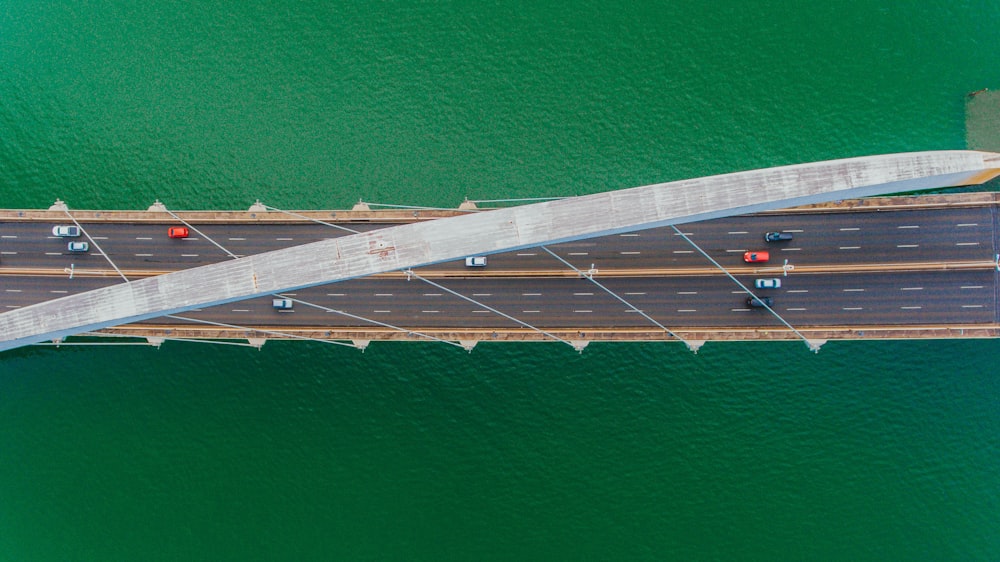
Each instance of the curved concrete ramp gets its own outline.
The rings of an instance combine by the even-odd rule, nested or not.
[[[1000,174],[1000,154],[974,151],[935,151],[854,158],[749,171],[659,184],[399,226],[290,248],[154,277],[61,298],[0,314],[0,350],[193,309],[348,279],[478,255],[733,215],[819,202],[915,190],[982,183]]]

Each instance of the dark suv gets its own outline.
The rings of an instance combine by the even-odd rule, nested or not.
[[[747,297],[746,302],[747,306],[754,308],[762,308],[766,305],[768,308],[773,306],[773,297],[760,297],[756,298],[752,297]]]
[[[765,241],[767,242],[788,241],[793,239],[793,234],[785,232],[767,232],[764,237]]]

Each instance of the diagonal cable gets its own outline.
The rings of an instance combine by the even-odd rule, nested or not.
[[[130,281],[111,259],[103,250],[93,237],[89,234],[71,214],[68,209],[64,209],[64,211],[69,218],[84,234],[101,254],[122,278],[124,279],[125,283],[129,283]]]
[[[459,344],[424,333],[411,330],[376,320],[352,314],[341,310],[333,309],[324,306],[294,298],[287,297],[279,294],[277,296],[289,299],[302,304],[329,312],[339,314],[354,319],[367,322],[413,335],[444,343],[458,347],[464,347]]]
[[[168,209],[164,208],[164,210],[178,221],[182,223],[189,228],[214,245],[234,259],[238,259],[238,256],[234,254],[220,244],[215,241],[210,237]]]
[[[557,336],[527,323],[496,309],[434,282],[422,277],[411,270],[407,270],[406,274],[416,278],[462,299],[482,307],[520,325],[528,328],[563,343],[575,348],[571,343],[562,339]]]
[[[356,230],[333,223],[323,221],[293,212],[280,209],[261,203],[264,208],[268,210],[272,210],[287,214],[294,217],[313,222],[355,234],[359,234],[361,232]]]
[[[218,322],[174,315],[165,315],[165,317],[179,320],[205,324],[228,328],[281,336],[291,338],[345,346],[350,347],[355,347],[354,345],[334,340],[327,340],[307,337],[285,332],[240,326]]]
[[[784,319],[779,313],[766,304],[763,300],[758,298],[750,289],[743,284],[724,267],[714,259],[675,226],[671,225],[673,230],[713,264],[729,277],[735,283],[744,291],[757,301],[791,331],[801,338],[810,350],[818,351],[818,348],[813,345],[807,338]]]
[[[594,284],[651,322],[671,336],[691,347],[689,343],[678,335],[620,296],[597,281],[592,274],[585,273],[564,259],[553,252],[545,246],[540,247],[561,262],[571,268],[583,277],[587,278]]]

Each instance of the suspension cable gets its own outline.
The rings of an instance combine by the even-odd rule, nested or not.
[[[482,307],[522,326],[526,327],[560,342],[575,348],[573,344],[555,335],[527,323],[496,309],[434,282],[422,277],[411,270],[406,270],[407,277],[412,276],[462,299]]]
[[[691,344],[671,330],[663,325],[635,306],[620,296],[597,281],[594,277],[593,273],[585,273],[564,259],[553,252],[547,246],[541,246],[541,248],[561,262],[569,267],[618,300],[663,330],[668,334],[691,348]]]
[[[807,338],[790,324],[776,311],[767,305],[765,301],[757,297],[754,293],[700,247],[695,243],[675,226],[671,225],[674,231],[719,269],[724,273],[745,292],[758,302],[784,325],[795,334],[800,337],[810,350],[814,351],[818,351],[818,347],[814,346]]]

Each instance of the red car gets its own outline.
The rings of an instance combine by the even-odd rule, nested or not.
[[[767,262],[769,259],[769,251],[746,251],[743,257],[744,261],[748,263],[752,263]]]
[[[185,238],[189,236],[189,229],[186,227],[170,227],[168,230],[168,238]]]

